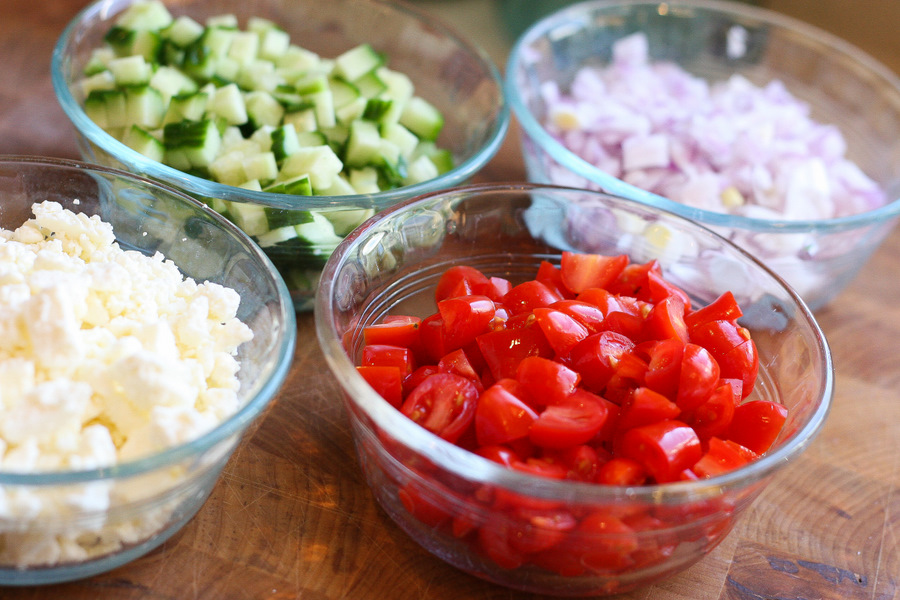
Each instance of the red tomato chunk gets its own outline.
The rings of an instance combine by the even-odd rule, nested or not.
[[[606,485],[648,485],[718,476],[755,460],[774,444],[787,418],[784,406],[763,400],[744,400],[752,392],[759,368],[756,347],[747,330],[737,323],[743,312],[729,291],[705,307],[692,308],[688,294],[664,279],[658,263],[632,264],[627,257],[563,253],[559,266],[544,261],[532,280],[515,284],[464,265],[446,271],[435,288],[435,312],[422,318],[397,314],[366,328],[359,372],[377,392],[406,415],[440,437],[512,469],[546,477]],[[560,502],[529,499],[501,490],[480,489],[473,496],[493,509],[503,510],[509,518],[482,523],[470,515],[457,515],[437,497],[427,500],[408,486],[401,493],[402,504],[421,520],[458,537],[470,537],[482,555],[509,569],[530,563],[565,575],[622,571],[666,558],[677,543],[637,546],[633,533],[662,527],[682,516],[645,513],[573,514]],[[616,541],[600,547],[582,540],[593,530],[616,531]],[[697,512],[716,510],[723,515],[710,529],[727,527],[730,511],[720,504],[694,507]]]

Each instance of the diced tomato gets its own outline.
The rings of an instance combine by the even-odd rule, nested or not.
[[[670,339],[676,339],[683,343],[687,343],[689,339],[688,331],[684,321],[685,304],[678,296],[671,295],[666,297],[655,304],[648,314],[645,320],[645,338],[657,340]]]
[[[376,345],[380,344],[416,348],[418,344],[419,336],[418,330],[421,322],[421,318],[412,316],[398,315],[394,316],[388,316],[380,323],[367,326],[364,330],[364,341],[366,345]]]
[[[699,478],[708,478],[723,474],[738,468],[756,459],[758,455],[752,451],[731,440],[723,440],[717,437],[713,437],[708,440],[707,450],[701,459],[693,466],[692,470]]]
[[[605,460],[595,448],[586,444],[579,444],[547,452],[546,455],[554,462],[563,466],[567,469],[566,479],[589,482],[595,480],[599,469]]]
[[[479,394],[475,385],[469,379],[449,373],[438,373],[428,377],[412,390],[401,407],[402,413],[426,429],[450,442],[454,442],[459,438],[474,419]]]
[[[538,356],[549,358],[554,355],[553,349],[538,326],[534,325],[515,329],[507,329],[489,332],[476,337],[477,344],[487,365],[495,379],[514,378],[519,363],[525,358],[531,356]]]
[[[701,457],[703,452],[700,440],[695,431],[685,423],[675,420],[665,420],[626,430],[623,436],[621,448],[623,455],[640,463],[657,484],[675,481],[681,472],[693,466]]]
[[[769,449],[785,426],[788,411],[777,403],[759,400],[743,402],[758,377],[759,357],[748,330],[737,323],[742,311],[729,292],[695,311],[686,292],[664,278],[658,261],[630,265],[627,257],[565,253],[559,266],[543,261],[534,279],[516,285],[467,266],[456,266],[444,272],[435,291],[437,311],[421,320],[401,314],[364,329],[359,373],[383,397],[416,423],[462,448],[508,468],[537,477],[620,486],[638,486],[700,480],[741,468]],[[732,502],[699,501],[690,505],[642,507],[610,506],[608,510],[572,510],[565,500],[521,494],[500,485],[482,484],[465,492],[492,513],[463,512],[453,495],[465,493],[436,480],[437,491],[410,482],[398,491],[401,502],[421,523],[475,546],[484,558],[511,570],[527,565],[566,575],[609,576],[609,592],[615,591],[618,574],[659,564],[674,553],[682,538],[639,537],[635,535],[698,517],[707,518],[708,526],[691,540],[715,539],[732,523]],[[347,333],[348,349],[359,342],[359,329]]]
[[[435,301],[439,302],[448,298],[477,294],[484,294],[490,285],[489,278],[476,268],[463,265],[454,265],[446,270],[439,279],[435,289]]]
[[[364,345],[361,360],[363,366],[392,366],[399,369],[402,378],[412,373],[417,366],[412,351],[405,347],[379,344]]]
[[[584,387],[591,391],[600,392],[615,372],[619,357],[628,352],[634,347],[634,342],[623,334],[607,331],[591,335],[573,347],[568,356],[568,361],[571,367],[581,375]]]
[[[538,414],[521,399],[515,396],[510,390],[499,382],[484,391],[478,401],[475,413],[475,430],[479,446],[495,446],[523,438],[528,436],[533,422],[538,418]]]
[[[395,366],[368,366],[362,365],[357,367],[357,370],[370,386],[389,403],[397,409],[401,406],[403,399],[403,379],[400,369]]]
[[[735,412],[732,387],[728,383],[724,383],[715,389],[708,399],[697,408],[685,413],[684,418],[693,428],[701,440],[707,440],[715,436],[722,436],[728,431]]]
[[[720,370],[718,364],[709,352],[704,347],[689,343],[685,346],[681,362],[681,366],[675,401],[682,410],[691,410],[703,404],[710,396],[719,383]]]
[[[653,423],[664,420],[673,419],[681,413],[681,409],[673,402],[661,394],[646,387],[638,387],[627,397],[621,406],[617,426],[618,431],[624,431],[631,428]]]
[[[635,460],[623,457],[613,457],[599,468],[595,481],[600,484],[609,485],[635,486],[644,484],[647,479],[647,473],[643,466]]]
[[[555,292],[562,298],[569,298],[574,297],[574,294],[566,288],[562,280],[562,275],[559,267],[547,261],[542,261],[536,274],[535,279],[543,284],[547,287]]]
[[[502,299],[502,304],[513,314],[529,313],[536,308],[549,306],[563,298],[559,293],[537,280],[529,280],[513,287]]]
[[[495,315],[495,307],[493,301],[486,296],[478,295],[470,295],[445,299],[437,303],[443,326],[443,335],[445,351],[463,347],[474,341],[477,336],[489,330],[489,325]]]
[[[543,448],[564,448],[572,445],[585,443],[592,439],[604,426],[607,416],[606,407],[588,396],[580,395],[572,395],[567,398],[546,407],[539,415],[538,419],[532,424],[529,437],[534,444]]]
[[[580,382],[581,378],[579,374],[565,365],[550,359],[538,356],[529,356],[520,361],[515,374],[515,378],[526,391],[527,396],[534,405],[544,406],[561,401],[573,393]]]
[[[548,308],[560,311],[568,315],[577,321],[587,329],[589,333],[597,333],[601,331],[606,315],[600,308],[590,303],[574,299],[567,299],[555,303]]]
[[[457,349],[447,354],[440,359],[437,366],[439,372],[456,374],[466,378],[473,382],[481,393],[484,390],[479,374],[474,367],[463,349]]]
[[[571,316],[561,311],[552,308],[540,307],[532,311],[544,334],[557,356],[563,357],[567,356],[571,348],[590,334],[587,328]]]
[[[787,419],[788,411],[783,405],[767,400],[754,400],[742,404],[735,408],[730,427],[724,437],[737,443],[749,449],[758,454],[762,454],[768,451],[780,433]]]
[[[649,346],[647,352],[650,358],[644,377],[644,381],[647,387],[669,398],[674,400],[680,388],[680,381],[683,359],[685,352],[685,345],[681,340],[674,338],[669,338],[653,342]]]
[[[736,322],[743,314],[732,292],[728,291],[720,295],[716,300],[705,306],[689,312],[685,317],[686,324],[690,330],[699,325],[712,321],[729,321]]]
[[[629,263],[627,255],[609,256],[594,254],[583,254],[564,251],[561,256],[561,262],[560,269],[562,282],[568,290],[576,294],[580,293],[590,288],[604,288],[611,282],[616,279]]]

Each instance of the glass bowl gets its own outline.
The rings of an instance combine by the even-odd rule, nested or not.
[[[13,451],[21,460],[29,440],[8,444],[5,432],[0,465],[0,585],[39,585],[78,579],[109,571],[151,551],[177,532],[201,508],[242,436],[258,421],[284,381],[291,364],[296,334],[296,318],[286,286],[269,260],[248,237],[227,220],[195,200],[167,186],[121,171],[72,161],[10,156],[0,157],[0,228],[13,231],[32,216],[32,204],[51,200],[80,215],[96,215],[111,224],[120,248],[152,255],[158,251],[174,263],[185,277],[221,284],[237,291],[240,303],[235,316],[252,329],[253,339],[240,345],[235,355],[239,385],[236,405],[196,438],[173,431],[188,423],[172,423],[173,443],[154,453],[132,452],[133,456],[109,463],[82,461],[83,467],[28,468],[17,458],[17,469],[10,468]],[[2,288],[5,303],[16,298],[9,272]],[[38,460],[58,446],[43,439]],[[8,343],[3,351],[4,373],[9,371]],[[77,382],[90,381],[90,374],[82,374]],[[15,395],[6,396],[6,412]],[[99,398],[96,386],[91,398]]]
[[[507,62],[505,86],[508,102],[521,127],[522,149],[529,181],[597,189],[670,210],[707,225],[755,255],[787,280],[814,311],[826,304],[848,284],[896,223],[900,200],[900,78],[863,52],[826,32],[778,13],[744,4],[698,0],[678,0],[666,3],[626,0],[585,2],[557,11],[533,25],[517,40]],[[794,213],[725,209],[696,201],[692,207],[677,200],[680,193],[699,195],[698,190],[678,192],[674,183],[667,187],[656,177],[687,173],[689,168],[678,166],[674,149],[667,166],[623,172],[619,154],[609,163],[587,156],[588,149],[551,132],[548,122],[547,86],[556,86],[567,98],[578,71],[586,66],[603,68],[610,65],[614,43],[640,31],[646,35],[649,62],[668,62],[713,85],[739,76],[760,88],[779,80],[793,97],[807,104],[810,118],[820,125],[836,125],[845,141],[847,160],[854,162],[883,193],[882,203],[823,218],[810,208],[819,195],[841,188],[832,177],[826,185],[810,168],[797,177]],[[768,147],[762,125],[742,138],[729,139],[722,128],[704,132],[699,128],[690,130],[714,159],[749,152],[747,160],[729,159],[735,172],[741,165],[764,164]],[[823,156],[830,172],[836,174],[837,157],[826,153],[842,149],[832,130],[827,130],[819,147],[805,139],[798,156]],[[744,170],[730,179],[742,191],[752,184],[769,191],[773,183],[763,179],[778,166],[763,172]],[[617,127],[631,126],[613,118],[592,127],[602,135]],[[780,164],[791,164],[789,153],[779,151]],[[788,146],[792,133],[774,138]],[[807,121],[803,116],[774,127]],[[664,121],[661,117],[649,130],[655,133]],[[679,120],[683,128],[694,127]]]
[[[292,42],[327,59],[365,42],[386,57],[388,68],[408,75],[416,93],[441,110],[445,121],[436,145],[453,153],[454,168],[424,182],[376,193],[324,196],[289,195],[247,190],[198,177],[149,159],[104,132],[86,114],[79,82],[91,51],[98,46],[118,15],[135,0],[102,0],[89,5],[75,17],[62,34],[54,50],[51,67],[52,79],[59,103],[77,131],[82,159],[116,167],[161,180],[217,207],[224,201],[241,205],[259,205],[278,209],[311,211],[328,217],[338,238],[377,211],[417,194],[465,183],[497,153],[510,123],[499,72],[484,52],[440,22],[408,5],[378,0],[337,0],[325,3],[318,0],[194,0],[165,2],[173,16],[187,15],[202,23],[207,17],[230,13],[238,17],[240,27],[244,29],[250,16],[271,19],[288,33]],[[334,246],[333,235],[308,245],[267,245],[267,252],[285,278],[297,311],[311,310],[317,281],[326,258]]]
[[[804,302],[776,275],[744,251],[704,227],[658,208],[594,191],[529,184],[469,185],[420,197],[375,216],[345,239],[329,260],[318,295],[315,314],[318,338],[330,368],[342,389],[362,470],[378,502],[397,524],[428,551],[465,572],[517,590],[547,595],[578,596],[623,592],[680,572],[714,548],[777,472],[790,467],[823,426],[833,395],[832,362],[826,340]],[[387,314],[409,314],[424,317],[434,312],[434,288],[443,271],[461,263],[516,283],[533,278],[542,260],[558,263],[563,250],[608,254],[627,254],[635,263],[658,259],[665,277],[688,292],[696,309],[730,289],[744,310],[741,324],[749,329],[758,346],[760,365],[757,386],[747,399],[769,399],[788,407],[789,419],[772,449],[755,462],[711,479],[632,487],[601,485],[548,479],[508,469],[451,444],[420,427],[380,397],[356,371],[363,343],[361,328],[381,321]],[[630,534],[628,550],[616,552],[626,538],[620,531],[576,539],[575,547],[596,549],[599,562],[578,562],[573,546],[553,546],[534,556],[523,549],[511,564],[492,561],[485,540],[496,539],[498,530],[552,537],[553,525],[544,528],[531,512],[506,509],[522,505],[577,516],[601,512],[644,519]],[[518,499],[507,505],[492,498]],[[579,225],[592,222],[589,232]]]

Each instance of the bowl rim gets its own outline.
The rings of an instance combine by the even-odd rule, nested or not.
[[[504,83],[505,93],[512,112],[524,132],[565,168],[600,186],[611,194],[628,198],[676,213],[709,225],[746,229],[754,231],[803,232],[813,229],[842,231],[897,217],[900,213],[900,197],[868,211],[829,219],[766,219],[732,214],[692,207],[645,190],[605,173],[567,148],[548,133],[528,108],[519,92],[516,80],[522,56],[533,42],[558,27],[568,27],[574,22],[582,22],[584,13],[599,9],[613,9],[634,6],[654,6],[665,4],[670,8],[699,8],[739,18],[749,18],[792,30],[844,56],[893,89],[900,103],[900,76],[869,54],[843,39],[820,28],[790,16],[765,8],[721,0],[673,0],[665,2],[650,0],[618,0],[614,3],[603,0],[587,0],[558,10],[532,24],[518,37],[508,55]]]
[[[0,486],[40,486],[65,485],[133,477],[197,455],[208,450],[225,439],[244,430],[262,413],[281,388],[290,369],[296,340],[296,315],[291,303],[289,291],[270,260],[255,244],[245,243],[248,252],[264,265],[278,292],[278,317],[284,324],[284,338],[278,347],[274,368],[269,379],[254,396],[241,405],[235,413],[201,436],[148,456],[94,469],[16,472],[0,470]],[[0,155],[0,165],[25,165],[44,168],[74,170],[89,173],[93,172],[124,179],[163,192],[200,210],[218,225],[240,240],[250,240],[239,228],[204,204],[167,184],[122,170],[77,160],[27,155]]]
[[[150,159],[120,142],[97,125],[87,116],[82,105],[74,96],[65,74],[69,58],[65,51],[69,43],[86,20],[102,14],[102,23],[111,23],[114,16],[107,14],[112,0],[94,0],[71,19],[56,42],[51,55],[51,79],[58,103],[77,131],[122,164],[129,170],[149,176],[193,193],[225,200],[259,204],[282,209],[319,209],[338,208],[343,206],[381,208],[439,187],[458,184],[469,179],[491,160],[503,143],[509,127],[511,115],[500,72],[485,50],[469,41],[436,17],[407,4],[382,0],[353,0],[359,3],[373,6],[427,25],[431,29],[452,40],[454,44],[476,58],[498,90],[493,124],[487,134],[487,143],[463,161],[438,177],[422,182],[376,193],[330,196],[278,194],[245,189],[202,178]],[[127,5],[140,0],[121,0]],[[164,0],[170,6],[172,0]]]
[[[372,217],[353,232],[339,245],[327,262],[317,294],[314,315],[318,341],[332,374],[337,378],[346,401],[356,406],[378,427],[402,444],[441,468],[471,480],[542,498],[574,500],[578,502],[643,501],[649,503],[692,501],[720,496],[724,490],[740,489],[767,477],[802,452],[820,432],[832,405],[834,390],[834,367],[831,351],[826,338],[812,312],[803,300],[780,276],[743,249],[702,224],[672,212],[636,203],[632,200],[604,192],[538,183],[501,182],[473,184],[432,192],[396,205]],[[664,213],[718,240],[745,258],[777,282],[794,304],[800,318],[808,324],[823,360],[823,367],[819,382],[822,396],[807,422],[771,452],[740,468],[708,479],[639,486],[617,486],[549,479],[512,470],[457,446],[422,428],[390,405],[366,383],[343,348],[343,341],[333,326],[333,308],[332,297],[340,268],[351,249],[362,243],[367,231],[398,214],[419,206],[427,206],[447,197],[509,191],[570,194],[574,192],[608,197],[637,205],[642,209]]]

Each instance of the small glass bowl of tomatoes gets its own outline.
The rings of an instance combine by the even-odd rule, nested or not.
[[[701,225],[660,209],[596,191],[532,184],[468,185],[424,195],[378,214],[348,236],[329,260],[316,299],[316,332],[329,365],[342,388],[361,467],[377,501],[399,526],[427,550],[465,572],[517,590],[548,595],[581,596],[621,593],[676,574],[699,560],[723,540],[745,510],[780,471],[789,468],[822,428],[834,393],[830,348],[808,307],[783,280],[743,250]]]

